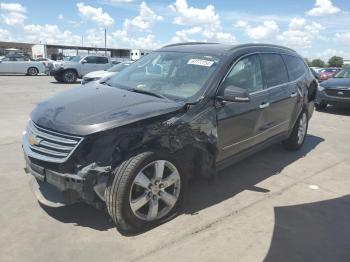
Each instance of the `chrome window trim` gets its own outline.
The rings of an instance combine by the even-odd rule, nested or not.
[[[217,89],[216,96],[219,91],[221,87],[221,86],[228,76],[229,74],[232,70],[237,64],[239,62],[243,59],[247,57],[252,55],[267,54],[277,54],[281,56],[284,63],[285,63],[284,59],[283,59],[282,55],[286,55],[295,57],[301,59],[298,55],[293,55],[293,54],[273,52],[269,52],[254,52],[250,53],[240,56],[238,60],[230,66],[229,70],[226,73],[222,80],[221,80]],[[249,95],[254,95],[269,90],[283,86],[290,84],[293,84],[300,81],[303,77],[304,78],[307,73],[307,70],[305,70],[304,74],[297,79],[293,80],[294,81],[289,81],[285,83],[274,86],[268,87],[266,86],[261,90],[250,92]],[[262,68],[261,66],[261,71],[263,79],[264,84],[265,83],[265,79]],[[288,76],[288,81],[289,79],[289,72],[287,67],[286,65],[286,69]],[[260,64],[262,67],[261,61],[259,56]],[[285,50],[283,49],[281,48],[281,50]]]

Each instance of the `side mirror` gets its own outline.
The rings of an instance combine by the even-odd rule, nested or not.
[[[222,96],[218,96],[217,98],[223,101],[238,102],[249,102],[250,100],[250,96],[248,92],[244,89],[234,86],[230,85],[225,88]]]
[[[80,62],[83,64],[87,63],[87,59],[86,61],[85,59]]]

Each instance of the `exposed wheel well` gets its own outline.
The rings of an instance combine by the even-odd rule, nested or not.
[[[308,93],[308,101],[314,101],[316,97],[317,91],[317,87],[318,85],[316,81],[313,81],[310,85]]]

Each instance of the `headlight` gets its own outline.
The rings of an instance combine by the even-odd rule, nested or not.
[[[318,91],[322,92],[323,90],[324,92],[324,87],[320,85],[318,85]]]

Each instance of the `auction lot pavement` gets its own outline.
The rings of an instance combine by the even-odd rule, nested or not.
[[[140,235],[129,237],[122,236],[114,227],[105,213],[83,204],[53,209],[39,205],[30,190],[29,184],[31,177],[23,172],[24,160],[20,144],[21,136],[30,112],[39,101],[62,90],[79,86],[79,84],[69,85],[55,83],[52,77],[44,76],[30,77],[26,76],[0,76],[0,261],[187,261],[350,261],[350,109],[339,109],[331,108],[326,112],[315,112],[309,127],[309,134],[302,150],[298,152],[285,152],[281,145],[275,145],[221,172],[215,182],[193,181],[190,186],[190,190],[183,214],[173,220]]]

